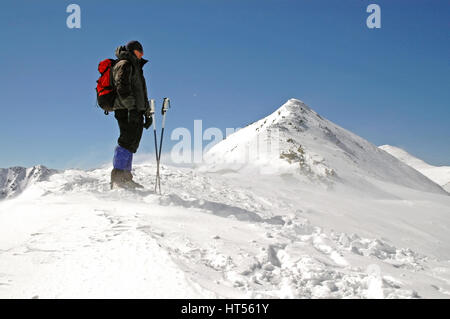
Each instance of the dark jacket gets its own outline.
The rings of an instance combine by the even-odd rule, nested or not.
[[[117,92],[117,97],[114,104],[114,109],[126,109],[131,110],[135,109],[138,111],[145,111],[148,106],[148,100],[146,83],[143,73],[143,67],[148,61],[144,59],[139,59],[131,52],[126,50],[125,46],[119,46],[116,50],[115,54],[119,60],[115,65],[113,69],[113,74],[114,82]]]

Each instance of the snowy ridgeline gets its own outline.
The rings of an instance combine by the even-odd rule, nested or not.
[[[134,166],[135,179],[149,190],[141,191],[109,190],[110,167],[88,171],[76,170],[54,171],[43,168],[1,170],[0,179],[5,200],[0,201],[0,298],[117,297],[182,298],[209,297],[342,298],[450,298],[450,197],[440,187],[412,168],[361,138],[322,118],[298,100],[290,100],[275,113],[235,133],[211,149],[209,164],[197,169],[162,166],[162,197],[152,193],[155,167],[152,163]],[[280,138],[277,152],[259,151],[257,160],[246,163],[239,160],[248,156],[258,133],[273,138],[274,127],[278,129]]]
[[[417,158],[400,148],[389,145],[384,145],[379,147],[389,153],[401,161],[408,165],[412,167],[426,176],[431,180],[443,187],[446,191],[450,193],[450,166],[434,166],[427,163]]]

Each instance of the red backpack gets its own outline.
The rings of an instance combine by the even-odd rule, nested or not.
[[[116,92],[113,81],[112,68],[116,64],[117,60],[109,59],[105,59],[98,64],[98,70],[101,75],[97,81],[97,85],[96,89],[97,95],[97,103],[104,111],[106,115],[113,110],[114,101],[116,96]]]

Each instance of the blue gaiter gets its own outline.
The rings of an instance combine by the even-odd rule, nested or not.
[[[132,169],[132,165],[133,153],[132,153],[126,149],[118,145],[115,149],[113,161],[113,167],[117,169],[131,171]]]

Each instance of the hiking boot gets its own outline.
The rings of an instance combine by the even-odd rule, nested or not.
[[[143,186],[138,183],[134,182],[132,179],[133,177],[130,171],[117,169],[114,168],[111,172],[111,181],[110,185],[112,190],[115,187],[129,189],[143,188]]]
[[[124,172],[126,179],[126,184],[128,187],[129,188],[145,188],[142,185],[134,181],[133,180],[133,176],[131,172],[129,171],[124,171]]]

